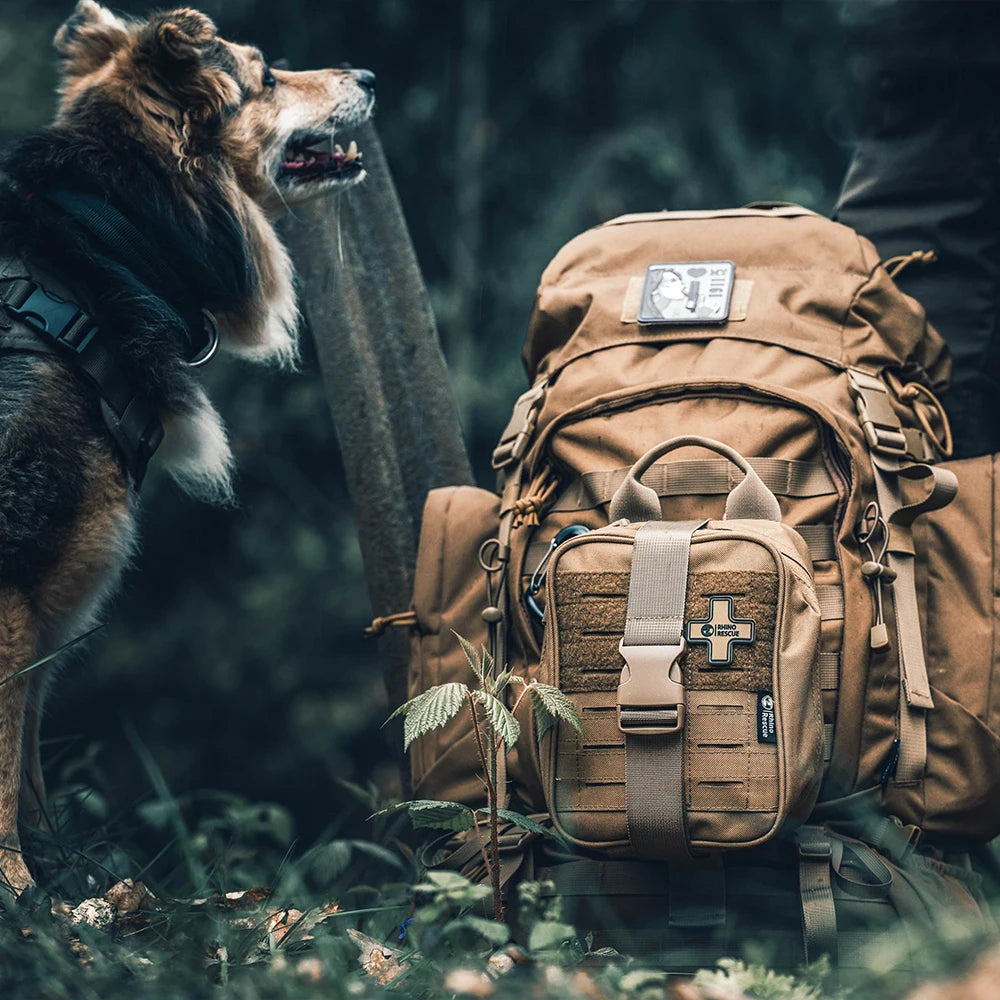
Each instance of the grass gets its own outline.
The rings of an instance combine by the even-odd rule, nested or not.
[[[254,803],[223,791],[174,795],[148,751],[133,733],[131,742],[149,777],[150,793],[143,801],[120,808],[101,788],[96,752],[65,756],[59,771],[66,780],[51,793],[53,833],[31,832],[24,840],[39,884],[0,914],[0,997],[93,1000],[186,1000],[204,996],[262,1000],[289,998],[402,996],[580,997],[645,1000],[670,994],[666,976],[626,956],[595,947],[587,928],[567,924],[562,902],[529,883],[521,892],[517,931],[488,919],[490,890],[448,872],[426,871],[402,839],[399,825],[378,831],[378,841],[338,836],[334,827],[313,846],[295,844],[292,818],[279,805]],[[876,972],[855,992],[839,992],[822,964],[793,978],[769,972],[765,966],[732,961],[700,974],[684,997],[832,1000],[841,997],[889,1000],[900,992]],[[941,974],[962,969],[984,945],[981,936],[956,928],[946,941],[933,942]]]

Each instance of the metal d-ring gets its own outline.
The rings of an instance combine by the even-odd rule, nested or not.
[[[500,554],[501,547],[499,539],[495,537],[489,539],[482,544],[478,553],[478,558],[480,566],[488,575],[494,573],[498,572],[504,567],[504,561]]]
[[[208,335],[208,345],[202,352],[193,359],[184,362],[187,367],[196,368],[204,365],[213,358],[218,349],[220,340],[218,325],[216,319],[212,313],[206,309],[201,309],[205,321],[204,328]]]

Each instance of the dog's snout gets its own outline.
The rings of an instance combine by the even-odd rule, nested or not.
[[[355,69],[351,71],[359,85],[371,91],[374,91],[376,77],[374,72],[367,69]]]

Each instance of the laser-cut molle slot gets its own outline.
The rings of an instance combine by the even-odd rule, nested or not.
[[[694,673],[699,676],[706,675],[711,675],[713,682],[717,680],[735,688],[741,683],[744,672],[740,669],[726,666],[714,666],[710,664],[701,664],[696,667]]]

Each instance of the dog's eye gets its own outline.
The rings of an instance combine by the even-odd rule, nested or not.
[[[272,72],[270,67],[265,67],[263,72],[262,83],[263,87],[272,88],[276,86],[277,81]]]

